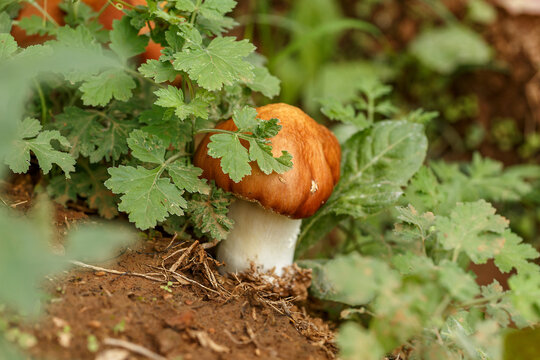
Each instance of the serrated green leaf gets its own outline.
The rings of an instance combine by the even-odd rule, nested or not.
[[[137,128],[137,124],[135,120],[129,119],[118,119],[108,115],[107,120],[108,124],[105,128],[101,129],[94,139],[95,149],[90,155],[90,163],[96,163],[104,159],[107,161],[114,160],[118,160],[120,156],[128,152],[127,138],[131,131]]]
[[[254,51],[255,47],[246,40],[237,41],[232,37],[217,37],[211,41],[209,45],[205,48],[198,44],[190,42],[187,49],[175,54],[175,60],[173,64],[175,69],[185,71],[189,74],[190,78],[195,80],[202,87],[211,91],[221,89],[223,85],[231,85],[237,82],[250,82],[254,79],[253,66],[248,62],[244,58]]]
[[[540,257],[540,253],[533,247],[529,244],[522,243],[522,239],[518,236],[507,229],[503,234],[504,240],[504,245],[500,253],[496,254],[494,261],[498,268],[503,272],[508,272],[515,268],[519,274],[519,272],[531,270],[535,265],[527,261],[536,259]]]
[[[513,305],[526,322],[530,324],[540,321],[540,270],[536,267],[535,271],[523,272],[513,276],[508,280],[508,284],[512,292],[510,296]]]
[[[79,153],[85,156],[89,156],[94,150],[96,137],[102,129],[102,125],[97,121],[97,114],[75,107],[66,107],[63,113],[56,116],[54,126],[64,136],[68,139],[71,145],[70,154],[75,158],[79,158]]]
[[[380,290],[385,288],[390,289],[396,287],[399,283],[398,273],[389,268],[387,264],[380,260],[373,258],[362,257],[357,253],[352,253],[347,255],[342,255],[330,260],[306,260],[299,263],[304,267],[308,267],[313,270],[311,292],[316,297],[325,300],[330,300],[340,302],[354,306],[366,304],[379,294]]]
[[[344,123],[355,125],[358,131],[366,128],[370,126],[371,124],[363,113],[356,114],[355,108],[351,105],[345,105],[339,101],[335,99],[325,99],[321,101],[321,112],[329,118],[329,119],[343,122]]]
[[[168,81],[170,82],[174,81],[178,73],[173,67],[169,61],[165,61],[165,62],[153,59],[150,59],[145,63],[140,66],[138,70],[142,75],[148,78],[153,78],[156,83],[160,83]]]
[[[13,172],[22,173],[28,171],[30,164],[30,152],[33,152],[36,157],[43,172],[46,174],[52,169],[52,165],[55,164],[61,167],[65,174],[66,178],[70,177],[69,173],[75,170],[74,165],[76,160],[68,153],[62,152],[55,149],[51,146],[51,141],[56,140],[63,146],[70,147],[69,141],[57,131],[45,131],[39,132],[35,138],[29,139],[30,137],[34,137],[36,133],[41,127],[37,119],[27,118],[19,124],[18,139],[14,140],[10,149],[5,158],[5,163],[10,167]]]
[[[253,70],[254,77],[252,81],[246,84],[251,90],[256,91],[261,93],[265,96],[269,98],[273,98],[280,94],[280,79],[270,74],[267,68],[263,67],[255,67]]]
[[[118,209],[129,214],[129,220],[134,223],[140,229],[144,230],[153,227],[159,222],[164,221],[169,214],[182,215],[184,210],[187,206],[187,202],[182,196],[182,192],[166,178],[161,178],[161,167],[149,170],[139,166],[137,168],[129,166],[120,166],[107,170],[112,177],[104,183],[114,193],[119,194],[123,193]]]
[[[147,162],[156,164],[160,164],[164,162],[165,153],[166,149],[162,140],[158,137],[154,135],[148,134],[143,131],[137,129],[132,131],[127,141],[129,147],[132,151],[133,156],[143,162]]]
[[[212,99],[212,95],[202,90],[198,91],[194,98],[188,103],[184,103],[184,96],[181,90],[173,86],[169,85],[166,89],[161,89],[154,92],[158,96],[158,100],[154,103],[159,106],[174,108],[176,116],[181,119],[184,120],[191,115],[205,119],[208,119],[209,103]]]
[[[80,89],[83,94],[82,99],[85,105],[96,106],[106,106],[113,98],[122,101],[128,101],[132,96],[132,90],[136,88],[136,84],[132,77],[131,77],[124,72],[117,69],[111,69],[100,74],[89,78],[81,85]]]
[[[22,17],[19,22],[18,26],[24,30],[27,35],[33,35],[37,34],[42,36],[47,35],[55,35],[57,31],[58,27],[56,26],[48,20],[41,16],[35,15],[30,16]]]
[[[260,119],[256,127],[253,132],[253,133],[257,138],[262,139],[267,139],[276,136],[282,127],[279,123],[279,119],[274,118],[264,121]]]
[[[231,11],[236,5],[236,0],[205,0],[200,7],[199,12],[200,10],[200,15],[210,20],[219,20],[227,13]]]
[[[286,172],[291,169],[293,165],[292,160],[292,155],[284,150],[279,158],[274,157],[272,153],[272,149],[270,145],[254,139],[250,139],[249,142],[250,146],[249,151],[249,157],[250,161],[256,161],[261,171],[268,175],[273,172],[282,173]]]
[[[257,111],[253,108],[249,106],[244,106],[242,109],[234,111],[232,118],[239,131],[244,132],[252,131],[251,130],[258,125],[257,116]]]
[[[192,0],[176,0],[175,2],[175,6],[178,10],[183,11],[192,12],[196,9],[195,4]]]
[[[6,33],[0,33],[0,60],[6,59],[10,57],[16,52],[18,47],[17,43],[11,35]]]
[[[491,284],[481,287],[482,297],[489,300],[486,304],[486,311],[488,315],[503,327],[510,325],[510,319],[520,328],[527,326],[528,324],[514,308],[510,300],[510,296],[511,292],[504,290],[497,280],[493,280]]]
[[[488,203],[482,200],[472,203],[463,203],[457,204],[449,217],[438,217],[436,220],[436,226],[439,231],[438,239],[443,248],[447,250],[452,250],[456,252],[464,251],[474,263],[484,263],[489,259],[500,253],[504,245],[505,241],[504,233],[508,225],[508,220],[499,215],[495,215],[495,209]]]
[[[138,30],[131,25],[129,17],[125,16],[118,20],[113,20],[113,29],[110,33],[110,39],[111,41],[110,48],[124,61],[136,55],[144,52],[148,42],[148,38],[144,36],[138,36]]]
[[[202,169],[191,165],[184,164],[178,161],[168,165],[166,169],[173,180],[174,184],[179,188],[187,191],[191,193],[197,192],[203,194],[208,194],[211,188],[207,185],[205,181],[199,178],[202,174]]]
[[[446,74],[451,73],[461,66],[466,65],[486,65],[491,59],[492,55],[492,51],[480,35],[462,25],[450,25],[444,27],[426,30],[414,39],[410,46],[410,51],[426,66],[436,71]]]
[[[221,159],[221,167],[224,173],[229,175],[230,178],[235,182],[239,182],[245,176],[251,174],[251,168],[249,161],[248,151],[240,142],[238,136],[231,134],[215,134],[210,137],[211,142],[208,145],[208,155],[217,159]]]
[[[209,195],[199,194],[194,194],[188,205],[187,211],[190,219],[197,231],[216,240],[220,241],[226,238],[233,226],[234,221],[227,217],[228,209],[232,199],[222,190],[213,186]]]
[[[11,31],[12,25],[12,21],[10,17],[7,12],[0,12],[0,33],[10,33]]]
[[[475,296],[479,294],[480,290],[472,275],[468,274],[455,263],[444,259],[439,265],[439,281],[452,297],[459,301],[468,301],[473,300]]]
[[[392,259],[392,265],[403,275],[408,275],[413,274],[422,277],[432,277],[432,271],[436,268],[431,258],[424,256],[420,256],[411,252],[405,252],[407,253],[395,255]]]

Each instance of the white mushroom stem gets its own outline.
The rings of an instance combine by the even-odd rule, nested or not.
[[[235,221],[234,227],[226,239],[220,243],[217,253],[217,259],[226,264],[224,270],[228,272],[239,272],[249,269],[252,262],[256,265],[258,270],[264,272],[274,269],[277,275],[281,275],[284,267],[292,265],[297,237],[300,231],[301,219],[292,219],[263,208],[259,204],[238,199],[230,207],[228,216]]]

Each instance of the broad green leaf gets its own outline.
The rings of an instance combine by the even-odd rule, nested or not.
[[[210,91],[221,89],[223,85],[231,85],[238,82],[250,82],[254,79],[253,66],[248,62],[244,58],[254,51],[255,47],[246,40],[237,41],[232,37],[215,37],[206,48],[199,44],[189,43],[190,51],[185,50],[175,54],[175,60],[173,64],[175,69],[185,71],[202,87]]]
[[[16,42],[12,36],[10,34],[6,33],[0,33],[0,60],[2,60],[12,56],[17,50],[18,47]]]
[[[427,147],[427,142],[422,125],[398,121],[383,121],[376,124],[371,128],[353,135],[343,146],[343,156],[342,177],[331,198],[328,202],[328,211],[332,211],[337,214],[345,214],[360,218],[380,211],[395,203],[402,193],[402,189],[421,166],[425,156]]]
[[[138,70],[144,76],[148,78],[153,78],[156,83],[160,83],[168,81],[170,82],[174,81],[178,73],[173,67],[169,61],[165,61],[165,62],[153,59],[150,59],[145,63],[140,66]]]
[[[134,157],[143,162],[147,162],[155,164],[160,164],[164,162],[166,148],[162,140],[157,136],[148,134],[138,129],[131,132],[129,137],[127,140],[128,145],[131,150]]]
[[[495,257],[494,261],[498,268],[503,272],[510,272],[514,267],[518,273],[534,269],[539,270],[533,263],[529,262],[529,260],[537,259],[540,255],[538,251],[534,247],[529,244],[523,243],[521,238],[507,229],[503,234],[505,241],[502,249]]]
[[[180,189],[185,190],[191,193],[197,192],[203,194],[209,194],[210,188],[206,181],[199,178],[202,174],[202,169],[191,165],[184,164],[178,161],[171,164],[167,165],[167,171],[173,180],[174,184]]]
[[[254,129],[253,133],[257,138],[262,139],[267,139],[276,136],[282,127],[279,123],[279,119],[274,118],[269,120],[264,121],[262,120],[257,120],[259,121],[256,128]]]
[[[405,252],[407,253],[395,255],[392,259],[392,264],[395,269],[399,271],[401,275],[415,275],[417,276],[431,278],[433,271],[435,267],[431,258],[425,256],[421,256],[417,254],[410,252]]]
[[[492,52],[490,48],[479,34],[461,25],[448,25],[448,26],[426,30],[414,39],[410,46],[410,51],[426,66],[434,70],[444,74],[449,74],[456,70],[461,66],[468,65],[485,65],[492,59]]]
[[[137,239],[137,234],[125,228],[104,223],[98,224],[90,224],[82,225],[69,232],[67,239],[67,243],[65,253],[67,258],[88,262],[102,262],[108,260],[111,256],[115,256],[115,253],[118,249],[131,243]]]
[[[363,218],[387,208],[397,201],[402,193],[402,189],[421,166],[424,160],[427,148],[427,139],[422,125],[401,121],[381,121],[349,138],[342,148],[342,162],[341,179],[327,203],[313,216],[305,220],[297,245],[297,252],[301,254],[313,245],[317,239],[325,234],[320,232],[314,237],[311,228],[330,214]],[[326,231],[332,230],[330,226]]]
[[[180,107],[184,105],[184,96],[182,90],[173,86],[169,85],[168,84],[167,88],[163,88],[156,91],[154,93],[158,98],[155,103],[156,105],[164,107],[170,107],[174,108],[176,107]]]
[[[315,297],[325,300],[330,300],[340,302],[354,306],[367,304],[384,288],[392,288],[399,285],[398,274],[389,268],[387,264],[380,260],[372,258],[362,257],[357,253],[353,253],[346,255],[342,255],[330,260],[306,260],[301,262],[301,266],[312,268],[313,272],[313,278],[310,290]]]
[[[351,321],[341,325],[338,333],[337,340],[340,350],[340,359],[347,360],[379,360],[384,358],[385,352],[384,350],[378,341],[374,333],[361,327],[361,326]]]
[[[231,197],[227,195],[224,191],[216,187],[212,187],[210,194],[194,194],[188,205],[187,211],[190,220],[194,226],[196,231],[200,232],[201,235],[206,235],[213,239],[220,241],[226,238],[233,226],[234,221],[227,217],[228,209],[231,201]]]
[[[335,99],[331,98],[328,98],[321,101],[321,112],[325,115],[332,120],[340,121],[347,124],[351,124],[355,126],[357,130],[361,130],[366,128],[370,126],[371,124],[363,113],[356,114],[356,112],[352,105],[345,105]]]
[[[195,4],[192,0],[176,0],[175,3],[175,7],[179,10],[183,11],[192,12],[196,9]]]
[[[236,5],[236,0],[205,0],[200,7],[199,12],[200,10],[200,15],[210,20],[220,20],[225,14],[230,12]]]
[[[447,250],[452,250],[457,253],[464,251],[471,260],[475,263],[484,263],[489,259],[500,253],[505,243],[505,231],[508,226],[508,220],[499,215],[495,215],[495,209],[488,203],[482,200],[472,203],[461,203],[457,205],[451,213],[449,217],[438,217],[436,220],[436,226],[439,231],[438,239],[443,248]]]
[[[265,96],[269,98],[273,98],[280,93],[280,80],[276,77],[270,74],[267,68],[263,67],[255,67],[253,70],[254,76],[253,80],[246,84],[251,90],[256,91],[261,93]]]
[[[473,277],[467,273],[455,263],[444,259],[439,265],[439,281],[452,297],[459,301],[469,301],[474,299],[480,292],[480,290]]]
[[[118,209],[128,213],[130,221],[134,223],[139,228],[143,230],[156,226],[157,222],[164,221],[169,214],[183,215],[183,210],[188,206],[185,200],[182,196],[182,192],[166,178],[161,178],[161,167],[151,170],[140,167],[120,166],[107,170],[112,177],[104,183],[114,193],[119,194],[123,193]]]
[[[235,182],[240,182],[243,177],[251,174],[251,167],[249,163],[249,158],[247,149],[240,143],[238,136],[230,134],[215,134],[210,137],[211,142],[208,145],[208,155],[217,159],[221,159],[221,167],[224,173],[229,175],[230,178]]]
[[[12,21],[8,13],[6,12],[0,12],[0,33],[4,33],[9,34],[11,31],[12,25]]]
[[[70,154],[54,149],[51,144],[51,141],[55,140],[65,147],[70,147],[69,141],[65,138],[57,131],[43,131],[38,133],[37,137],[33,138],[41,127],[38,120],[30,118],[26,118],[19,126],[20,127],[18,139],[12,141],[12,145],[5,158],[5,163],[10,167],[13,172],[22,173],[28,171],[30,164],[30,152],[33,152],[36,157],[43,172],[46,174],[52,169],[52,165],[56,164],[64,171],[66,178],[70,177],[69,173],[75,170],[75,160]]]
[[[82,99],[85,105],[96,106],[106,106],[113,98],[122,101],[128,101],[132,96],[132,90],[136,88],[136,84],[132,77],[131,77],[124,72],[118,69],[111,69],[100,74],[89,78],[80,87],[80,89],[83,94]]]
[[[148,42],[148,38],[144,36],[138,36],[138,30],[130,24],[130,17],[125,16],[118,20],[113,20],[113,29],[110,33],[110,37],[111,41],[110,48],[124,61],[138,54],[143,53]]]
[[[292,161],[292,155],[285,151],[283,151],[281,156],[277,158],[273,156],[270,145],[254,139],[250,139],[249,142],[250,145],[249,150],[249,159],[256,162],[261,171],[268,175],[275,171],[278,173],[283,173],[291,169],[293,165]]]

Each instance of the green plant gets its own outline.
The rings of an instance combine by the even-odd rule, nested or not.
[[[540,257],[540,253],[510,230],[508,220],[497,214],[495,208],[483,199],[504,203],[519,201],[535,189],[528,180],[539,178],[539,166],[518,166],[504,170],[500,163],[475,155],[471,164],[460,165],[437,162],[421,167],[426,147],[422,125],[414,122],[418,117],[404,117],[410,121],[387,119],[383,116],[352,135],[343,145],[342,179],[328,203],[312,218],[305,221],[299,251],[305,251],[317,234],[324,234],[337,227],[341,243],[331,259],[301,260],[302,265],[313,269],[313,283],[311,290],[313,296],[339,304],[342,323],[338,339],[343,359],[382,359],[384,355],[402,347],[410,358],[433,359],[499,359],[502,355],[503,334],[511,324],[521,327],[537,324],[540,319],[536,294],[540,286],[540,267],[531,261]],[[491,259],[502,273],[516,272],[508,281],[509,290],[505,290],[497,281],[487,286],[478,286],[468,267],[471,263],[482,264]],[[322,110],[334,118],[350,123],[352,107],[329,101]],[[391,205],[399,200],[404,204],[391,211]],[[400,198],[401,190],[409,181],[404,197]],[[386,214],[377,220],[377,213],[385,210]],[[393,224],[392,231],[384,224]]]

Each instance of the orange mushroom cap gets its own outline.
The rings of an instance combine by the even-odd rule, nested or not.
[[[207,153],[207,148],[212,134],[207,134],[198,147],[194,157],[194,164],[204,170],[202,176],[209,180],[214,180],[217,186],[246,200],[257,202],[263,207],[293,218],[304,218],[313,215],[330,196],[340,176],[340,169],[341,151],[339,143],[331,131],[316,122],[299,108],[282,103],[278,103],[257,108],[258,118],[266,121],[277,117],[282,128],[276,136],[271,139],[273,156],[280,156],[283,149],[287,151],[293,156],[293,168],[283,174],[273,173],[266,175],[259,168],[255,162],[251,163],[252,173],[244,178],[238,183],[233,182],[228,175],[223,173],[220,164],[220,159],[211,158]],[[217,125],[215,128],[234,131],[238,129],[231,119]],[[245,141],[241,140],[244,147],[249,148],[249,144]]]

